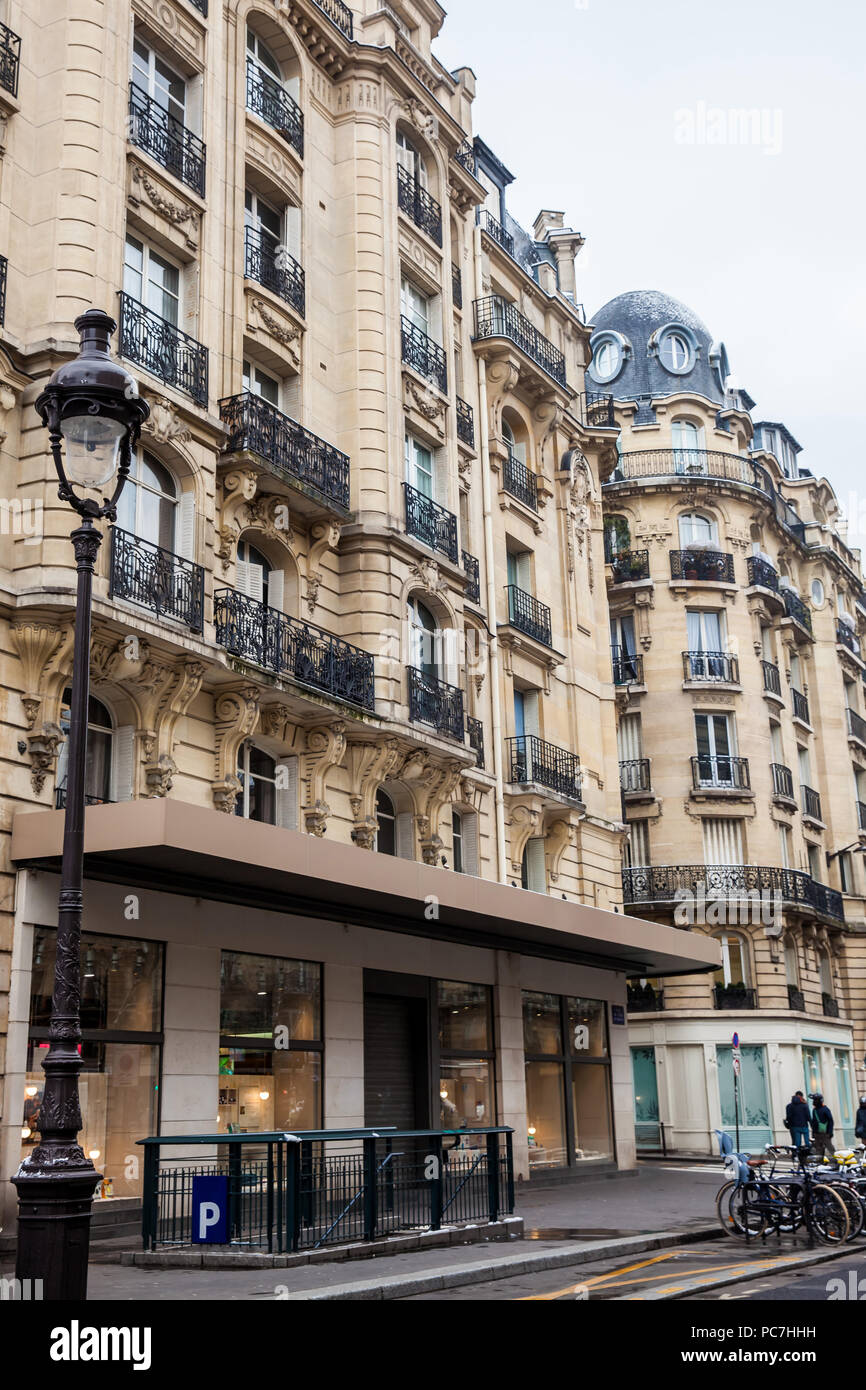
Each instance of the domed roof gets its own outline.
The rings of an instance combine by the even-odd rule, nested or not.
[[[724,391],[719,369],[728,370],[723,345],[715,349],[712,335],[693,309],[661,291],[645,290],[624,293],[611,300],[592,317],[594,350],[607,336],[614,335],[620,340],[621,353],[619,369],[614,376],[603,382],[590,376],[591,389],[606,389],[618,399],[631,400],[639,396],[659,397],[691,390],[716,402],[723,402]],[[679,340],[672,351],[664,352],[665,339],[676,336]],[[681,352],[683,342],[689,351]]]

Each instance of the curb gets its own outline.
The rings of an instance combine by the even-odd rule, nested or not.
[[[838,1259],[844,1255],[845,1245],[836,1247],[831,1251],[825,1251],[782,1259],[771,1267],[749,1270],[736,1275],[716,1275],[706,1281],[695,1284],[689,1288],[664,1294],[660,1290],[648,1292],[644,1295],[627,1295],[609,1301],[675,1301],[686,1298],[692,1297],[696,1294],[776,1275],[792,1269],[817,1265]]]

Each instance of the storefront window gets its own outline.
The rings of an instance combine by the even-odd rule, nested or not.
[[[568,1161],[565,1139],[565,1108],[562,1064],[550,1062],[526,1062],[527,1124],[530,1168],[564,1167]]]
[[[561,997],[551,994],[523,991],[524,1049],[527,1054],[562,1054]]]
[[[803,1061],[806,1091],[806,1095],[810,1096],[815,1093],[822,1093],[820,1054],[820,1049],[816,1047],[803,1047]]]
[[[219,1064],[219,1130],[232,1133],[312,1129],[322,1127],[321,965],[314,963],[223,951],[221,963],[220,1055]]]
[[[606,1005],[603,1001],[528,991],[523,992],[524,1039],[529,1160],[530,1168],[561,1167],[588,1160],[612,1158],[613,1149]]]
[[[439,1071],[440,1126],[444,1129],[464,1129],[469,1131],[496,1124],[494,1089],[494,1063],[491,992],[489,986],[449,981],[437,981],[440,1062]],[[473,1146],[469,1134],[462,1147]]]
[[[843,1133],[844,1142],[848,1143],[853,1142],[853,1130],[854,1120],[850,1062],[849,1054],[846,1050],[834,1049],[834,1055],[839,1113],[838,1117],[838,1123]]]

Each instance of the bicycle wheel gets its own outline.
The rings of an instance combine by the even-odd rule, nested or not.
[[[843,1243],[848,1239],[849,1221],[846,1206],[836,1191],[828,1185],[819,1183],[813,1186],[811,1194],[811,1208],[808,1218],[809,1227],[824,1243],[837,1244]]]
[[[726,1234],[731,1234],[733,1230],[732,1216],[729,1210],[729,1202],[733,1191],[737,1184],[734,1180],[728,1180],[718,1191],[715,1201],[717,1220]]]
[[[728,1204],[728,1228],[731,1234],[752,1239],[761,1237],[767,1225],[767,1215],[762,1205],[762,1194],[758,1184],[752,1182],[739,1185],[733,1182]]]
[[[854,1239],[861,1233],[864,1223],[864,1211],[862,1203],[856,1192],[844,1183],[831,1184],[833,1189],[841,1199],[845,1205],[849,1221],[849,1233],[847,1239],[850,1241]]]

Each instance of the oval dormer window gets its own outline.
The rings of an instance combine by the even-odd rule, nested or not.
[[[613,379],[619,372],[622,362],[622,351],[620,343],[614,338],[606,338],[597,343],[595,348],[591,366],[591,374],[598,383],[605,383]]]
[[[665,333],[661,340],[659,352],[662,363],[669,371],[680,374],[687,372],[691,367],[693,354],[691,345],[684,333],[673,330]]]

